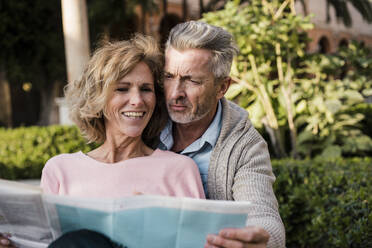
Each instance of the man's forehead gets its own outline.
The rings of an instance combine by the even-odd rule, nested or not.
[[[181,70],[192,70],[204,67],[208,67],[211,60],[211,51],[204,49],[194,49],[196,48],[189,49],[179,50],[172,48],[167,48],[165,56],[165,70],[175,70],[173,69]]]
[[[212,53],[210,50],[198,48],[190,48],[179,50],[181,49],[176,49],[172,47],[168,47],[165,53],[166,61],[168,58],[168,60],[172,58],[182,58],[184,59],[189,58],[193,58],[198,57],[199,59],[201,58],[205,58],[205,60],[211,59]]]

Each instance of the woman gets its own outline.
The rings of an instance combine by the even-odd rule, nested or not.
[[[81,79],[67,85],[66,98],[70,108],[70,117],[80,129],[82,133],[89,142],[104,142],[98,148],[86,154],[79,152],[71,154],[64,154],[51,158],[44,167],[41,180],[41,185],[45,193],[94,197],[121,197],[131,195],[138,191],[144,194],[154,194],[204,198],[198,169],[192,159],[167,151],[153,150],[156,139],[167,120],[167,115],[161,88],[160,88],[163,58],[153,38],[137,35],[132,40],[109,43],[98,49],[91,59]]]
[[[198,168],[191,158],[170,152],[154,149],[159,134],[168,119],[161,86],[161,78],[163,63],[163,58],[153,38],[137,35],[132,40],[106,44],[97,50],[89,62],[80,80],[68,84],[65,92],[70,111],[70,117],[76,124],[85,138],[90,142],[97,142],[102,143],[98,148],[86,154],[80,152],[55,156],[47,162],[42,172],[41,185],[45,193],[64,195],[92,197],[120,197],[132,195],[136,193],[166,195],[171,196],[205,198]],[[83,230],[77,233],[78,237],[92,234]],[[9,244],[9,240],[3,239],[0,246]],[[96,236],[104,242],[110,242],[107,238]],[[97,244],[97,240],[91,238],[91,242]],[[66,243],[65,239],[61,241],[63,247]]]

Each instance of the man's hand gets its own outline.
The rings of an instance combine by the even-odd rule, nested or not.
[[[204,248],[261,248],[266,248],[269,238],[269,233],[262,228],[258,227],[246,227],[244,228],[227,228],[220,231],[218,235],[209,234],[207,237],[207,241]]]
[[[0,248],[15,248],[11,243],[9,239],[8,239],[9,237],[7,235],[3,234],[0,233]]]

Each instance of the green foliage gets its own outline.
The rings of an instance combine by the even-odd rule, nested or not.
[[[372,95],[372,67],[371,50],[363,47],[354,42],[342,50],[337,55],[305,54],[307,38],[305,31],[313,27],[309,18],[296,15],[292,7],[293,1],[269,1],[253,0],[248,4],[239,5],[240,1],[228,2],[223,10],[204,15],[204,20],[214,25],[220,26],[232,33],[240,49],[240,54],[233,63],[231,75],[236,84],[232,85],[225,96],[237,102],[249,112],[253,124],[260,129],[264,127],[270,139],[271,148],[275,157],[285,157],[288,153],[293,157],[312,157],[319,156],[337,157],[342,155],[353,156],[363,156],[372,154],[372,138],[364,133],[363,122],[365,115],[359,112],[349,110],[364,102],[364,98]]]
[[[332,72],[339,76],[340,78],[344,78],[350,81],[349,83],[354,85],[353,87],[355,88],[365,96],[372,96],[371,87],[372,89],[372,53],[371,49],[357,42],[353,41],[346,47],[342,47],[338,54],[334,55],[334,57],[338,57],[344,63],[343,67],[338,67],[334,68]]]
[[[350,27],[352,24],[352,17],[350,14],[350,5],[352,5],[355,9],[361,15],[363,19],[369,23],[372,23],[372,5],[370,0],[326,0],[326,15],[328,23],[331,19],[331,11],[334,11],[337,20],[341,20],[345,26]],[[208,11],[216,10],[219,6],[223,6],[220,2],[225,3],[229,0],[210,0],[207,5],[205,9]],[[309,2],[305,0],[295,0],[301,3],[305,13],[308,13]],[[240,3],[246,2],[250,3],[250,0],[241,0]]]
[[[298,69],[297,90],[300,96],[296,102],[296,125],[300,133],[297,140],[298,152],[303,155],[308,156],[319,154],[323,156],[358,155],[370,155],[372,150],[372,140],[363,125],[365,118],[365,114],[357,110],[357,106],[365,105],[367,109],[371,105],[364,104],[364,97],[369,96],[372,83],[371,71],[372,67],[372,60],[368,58],[370,51],[358,47],[357,43],[351,43],[348,48],[344,48],[338,55],[325,55],[317,54],[308,56],[302,63],[302,68]],[[305,73],[306,77],[300,77]]]
[[[58,154],[75,152],[80,150],[86,152],[97,146],[93,144],[87,145],[86,143],[75,126],[51,126],[47,127],[24,127],[13,129],[8,129],[0,128],[0,178],[9,179],[21,179],[40,178],[42,169],[47,160]]]
[[[286,229],[287,247],[362,247],[372,247],[371,235],[372,231],[371,225],[372,217],[371,207],[372,197],[370,193],[372,189],[372,162],[371,158],[355,158],[353,159],[340,159],[326,160],[322,159],[310,160],[273,160],[273,169],[277,179],[274,186],[280,209],[280,213]]]
[[[362,120],[361,125],[362,123],[362,131],[370,137],[372,137],[372,104],[364,103],[360,104],[358,104],[355,106],[349,109],[348,111],[353,112],[360,113],[364,115],[366,117]]]

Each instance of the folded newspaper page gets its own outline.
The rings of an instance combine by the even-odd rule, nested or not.
[[[42,195],[42,191],[40,187],[4,180],[0,180],[0,233],[8,233],[12,235],[12,241],[17,247],[36,248],[47,247],[48,244],[53,241],[53,238],[47,214],[43,206]]]
[[[204,246],[207,234],[212,233],[218,233],[220,229],[228,227],[245,227],[247,214],[252,205],[248,202],[241,202],[206,200],[199,199],[144,195],[125,197],[117,199],[97,199],[65,196],[43,195],[38,187],[21,186],[17,183],[0,180],[0,233],[10,233],[14,242],[20,247],[46,247],[50,242],[66,232],[82,229],[94,230],[104,234],[116,242],[128,248],[147,247],[159,248],[170,247],[181,248],[200,247]]]

